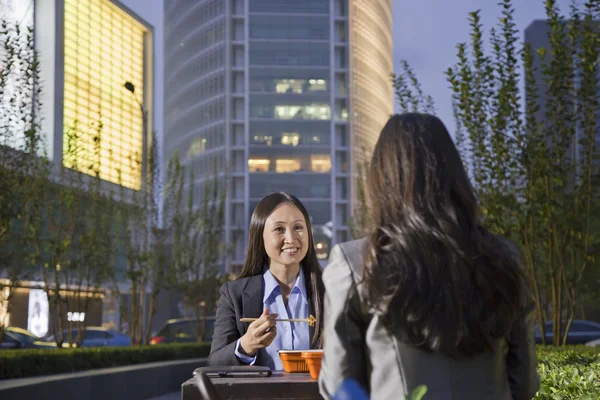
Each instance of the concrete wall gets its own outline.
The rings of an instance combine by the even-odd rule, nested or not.
[[[62,374],[31,378],[25,378],[0,381],[0,400],[21,400],[25,399],[48,400],[142,400],[181,390],[181,384],[191,378],[194,369],[206,365],[207,358],[142,364],[123,367],[102,369],[66,374]]]

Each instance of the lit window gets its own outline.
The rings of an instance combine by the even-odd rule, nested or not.
[[[276,172],[279,173],[287,173],[296,172],[300,170],[301,168],[301,164],[299,160],[295,159],[277,159],[276,162]]]
[[[318,119],[325,120],[330,119],[331,114],[331,110],[329,105],[315,105],[311,105],[306,107],[306,119]]]
[[[330,119],[331,110],[329,105],[319,104],[312,104],[308,105],[302,106],[277,105],[274,107],[275,111],[275,118],[284,120],[293,119],[317,119],[326,120]]]
[[[189,157],[193,157],[204,152],[206,149],[207,138],[198,138],[193,140],[190,146],[188,153]]]
[[[326,80],[322,79],[312,79],[310,80],[309,81],[309,86],[308,91],[312,92],[325,91],[327,90]]]
[[[304,80],[284,79],[275,80],[276,93],[293,93],[298,94],[303,93],[303,86]]]
[[[281,144],[286,145],[297,146],[299,143],[300,138],[300,134],[296,133],[283,133],[281,137]]]
[[[311,171],[321,173],[329,172],[331,169],[331,160],[329,155],[311,155]]]
[[[253,138],[253,142],[255,143],[266,144],[267,146],[271,146],[272,144],[272,136],[260,135],[255,135]]]
[[[270,160],[268,159],[250,159],[249,158],[248,163],[249,172],[268,172],[269,170],[270,164]]]
[[[301,111],[301,107],[299,106],[275,106],[275,114],[277,119],[283,119],[285,120],[290,119],[298,117],[297,116]]]
[[[319,242],[315,244],[316,250],[316,255],[318,259],[327,259],[328,257],[328,253],[329,247],[327,242],[323,241],[324,242]]]
[[[319,92],[327,90],[327,81],[323,79],[275,79],[270,82],[274,83],[276,92],[281,94],[286,93],[300,94],[308,92]]]
[[[348,113],[346,108],[343,108],[341,111],[341,119],[343,120],[347,120],[348,118]]]

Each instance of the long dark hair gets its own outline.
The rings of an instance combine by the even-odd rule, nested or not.
[[[300,210],[305,219],[308,236],[308,251],[301,263],[301,267],[307,282],[307,297],[311,299],[314,307],[316,321],[312,343],[321,346],[324,287],[322,279],[322,269],[317,259],[312,229],[308,213],[303,204],[294,196],[285,192],[276,192],[268,195],[259,202],[252,215],[250,223],[247,253],[244,266],[238,278],[254,276],[262,274],[265,265],[269,266],[269,258],[265,249],[263,235],[266,220],[278,207],[286,203],[291,204]]]
[[[482,226],[478,202],[459,154],[444,124],[436,116],[414,113],[392,116],[383,129],[374,150],[366,184],[374,226],[365,251],[364,289],[365,301],[373,312],[382,316],[386,326],[399,334],[404,343],[456,357],[477,355],[492,349],[491,339],[505,337],[519,311],[521,299],[520,291],[524,282],[517,254],[508,241],[492,234]]]

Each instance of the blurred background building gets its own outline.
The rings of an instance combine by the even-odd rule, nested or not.
[[[0,0],[0,13],[7,21],[18,22],[24,31],[33,26],[35,48],[38,53],[43,89],[41,98],[42,132],[47,156],[56,167],[63,165],[89,175],[94,173],[88,166],[94,161],[100,164],[100,177],[106,185],[121,185],[130,190],[141,190],[147,171],[147,157],[153,126],[153,28],[120,2],[113,0]],[[21,282],[22,288],[17,290],[11,319],[12,325],[27,328],[31,301],[27,295],[45,286],[35,274],[32,282]],[[100,324],[103,318],[119,318],[116,306],[107,311],[115,315],[102,315],[102,307],[97,306],[90,315],[90,323]],[[1,144],[21,149],[24,138],[16,134]],[[19,88],[6,85],[8,93]],[[98,136],[101,138],[98,152],[95,147]],[[68,313],[80,313],[78,309],[68,309]],[[123,282],[123,293],[127,293],[127,283]],[[116,273],[123,281],[124,273]],[[125,269],[124,263],[115,267]],[[77,140],[70,139],[77,133]],[[8,76],[8,82],[15,77]]]
[[[227,185],[225,242],[233,248],[226,262],[233,273],[243,264],[250,216],[258,201],[271,191],[288,191],[300,198],[307,207],[312,219],[319,259],[325,265],[332,245],[350,239],[348,224],[355,196],[354,190],[357,165],[364,161],[385,122],[393,112],[393,95],[389,75],[392,71],[392,12],[390,0],[308,0],[296,2],[285,0],[173,0],[164,2],[165,79],[164,159],[166,164],[177,151],[185,165],[196,169],[199,183],[215,170]],[[196,196],[202,199],[202,185],[196,184]]]

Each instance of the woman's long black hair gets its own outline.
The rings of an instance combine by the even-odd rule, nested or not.
[[[374,312],[382,315],[387,327],[400,334],[403,342],[422,348],[442,352],[450,356],[472,356],[491,349],[490,339],[500,338],[506,335],[520,310],[523,279],[518,256],[507,240],[494,235],[482,226],[478,202],[460,156],[444,124],[435,116],[416,113],[394,115],[384,127],[374,150],[366,184],[372,216],[373,229],[368,239],[363,277],[365,300]]]

